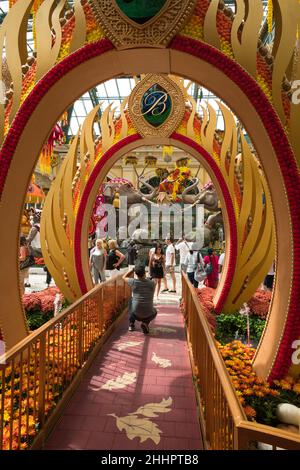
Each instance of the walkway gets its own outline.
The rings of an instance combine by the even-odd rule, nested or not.
[[[111,337],[97,357],[48,440],[45,449],[145,450],[202,450],[202,444],[198,420],[196,403],[183,321],[178,305],[178,299],[170,294],[164,297],[162,293],[162,301],[157,305],[158,315],[156,319],[151,325],[149,336],[144,336],[140,329],[140,324],[136,322],[136,331],[130,333],[127,329],[127,320],[125,319]]]

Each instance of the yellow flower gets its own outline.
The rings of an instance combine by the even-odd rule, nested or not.
[[[300,383],[296,383],[293,387],[293,391],[298,394],[300,394]]]
[[[280,387],[284,390],[290,390],[292,389],[292,385],[288,382],[284,381],[286,380],[281,380],[280,385]]]

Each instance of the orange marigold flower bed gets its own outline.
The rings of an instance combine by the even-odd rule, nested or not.
[[[286,376],[281,380],[276,380],[271,384],[256,375],[252,368],[252,362],[255,353],[255,349],[247,346],[237,340],[223,346],[219,342],[217,345],[223,358],[237,395],[248,419],[253,421],[257,416],[257,411],[254,405],[258,399],[265,399],[266,402],[276,398],[275,407],[281,402],[290,402],[299,406],[300,394],[300,382],[290,376]]]

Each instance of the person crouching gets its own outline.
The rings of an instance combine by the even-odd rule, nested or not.
[[[146,278],[145,266],[137,266],[133,269],[138,279],[130,278],[133,270],[128,271],[123,277],[124,281],[126,281],[132,290],[132,297],[129,301],[129,331],[134,331],[135,327],[135,321],[140,321],[142,330],[145,335],[149,334],[149,323],[157,316],[157,311],[153,305],[153,298],[156,285],[154,281]]]

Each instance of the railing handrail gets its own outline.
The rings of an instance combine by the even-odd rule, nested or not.
[[[29,346],[29,344],[40,338],[46,331],[51,329],[51,327],[57,323],[59,323],[74,310],[87,299],[102,289],[107,285],[122,278],[124,273],[118,275],[111,279],[107,279],[105,282],[99,284],[85,294],[69,306],[56,316],[31,333],[25,338],[19,342],[9,350],[4,353],[0,358],[0,371],[1,369],[1,365],[4,364],[23,351]]]
[[[242,421],[236,426],[240,430],[246,431],[249,433],[259,433],[261,436],[261,441],[265,443],[263,436],[267,436],[264,438],[270,441],[269,442],[276,438],[276,443],[273,444],[278,447],[287,443],[295,442],[300,444],[300,434],[292,433],[289,431],[281,429],[255,422],[250,421]],[[298,446],[298,451],[300,448]]]
[[[191,293],[193,301],[197,311],[199,319],[205,333],[214,364],[225,394],[230,410],[236,425],[237,425],[242,421],[247,421],[247,419],[243,409],[239,401],[235,391],[228,372],[221,355],[215,343],[215,339],[212,333],[211,328],[206,317],[202,311],[201,306],[194,289],[188,279],[186,274],[182,273],[183,277],[185,278],[186,284]]]

